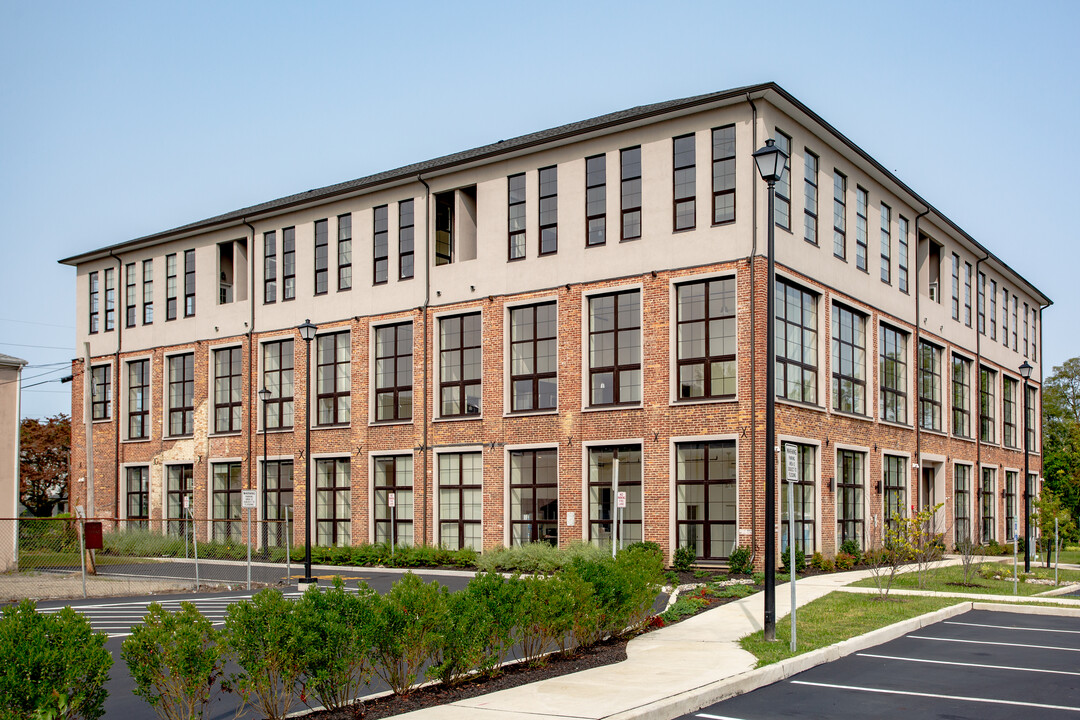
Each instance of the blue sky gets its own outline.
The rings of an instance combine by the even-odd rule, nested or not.
[[[0,352],[29,359],[26,384],[57,378],[74,350],[74,272],[57,259],[266,200],[619,109],[770,80],[777,82],[824,117],[1056,302],[1043,316],[1046,369],[1080,353],[1080,332],[1072,316],[1080,306],[1080,252],[1073,212],[1079,195],[1080,3],[926,2],[790,3],[679,2],[411,3],[314,2],[68,3],[0,0],[0,213],[6,230],[0,238]],[[38,417],[70,409],[68,386],[51,382],[24,390],[23,415]]]

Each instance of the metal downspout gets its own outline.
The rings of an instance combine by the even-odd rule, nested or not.
[[[976,526],[979,532],[977,537],[982,538],[982,515],[981,511],[982,479],[981,456],[981,424],[982,418],[981,395],[981,337],[985,329],[987,301],[985,289],[985,284],[979,286],[979,269],[982,263],[990,258],[987,252],[983,258],[977,258],[975,266],[975,272],[976,294],[977,298],[981,287],[983,299],[982,311],[983,321],[983,328],[980,330],[978,317],[979,313],[978,300],[976,298],[976,321],[975,325],[976,341],[976,389],[979,401],[978,428],[973,428],[976,444],[976,480],[979,491],[976,496],[980,502],[977,514],[977,521]]]
[[[123,327],[126,321],[126,308],[124,308],[124,322],[120,322],[120,315],[118,311],[123,305],[119,301],[121,284],[123,280],[123,264],[120,257],[110,250],[109,255],[117,261],[117,275],[114,287],[114,306],[113,310],[116,321],[117,338],[116,349],[114,354],[115,364],[112,393],[113,397],[113,411],[116,421],[114,436],[115,441],[114,464],[114,479],[115,483],[114,504],[114,518],[119,520],[119,514],[121,483],[120,474],[121,456],[121,446],[120,397],[119,393],[121,374],[120,361]]]
[[[425,274],[425,292],[423,310],[423,380],[424,384],[423,403],[423,435],[421,448],[422,458],[422,477],[424,485],[424,500],[422,508],[423,545],[427,544],[429,531],[428,524],[428,510],[430,499],[430,493],[428,488],[429,432],[429,405],[431,401],[429,383],[429,350],[428,317],[430,300],[431,244],[431,209],[430,205],[431,191],[427,182],[418,173],[417,180],[425,186],[425,254],[424,258]]]
[[[258,378],[255,368],[254,339],[255,309],[256,300],[255,291],[255,266],[256,244],[255,227],[244,217],[241,223],[249,228],[251,233],[251,241],[249,253],[249,261],[250,269],[248,279],[249,318],[248,333],[248,347],[249,401],[247,405],[249,409],[248,424],[250,428],[252,419],[255,421],[255,432],[258,432],[258,407],[256,389]],[[245,432],[247,443],[248,489],[256,488],[254,464],[252,462],[252,439],[253,432]],[[250,414],[254,408],[254,415]]]

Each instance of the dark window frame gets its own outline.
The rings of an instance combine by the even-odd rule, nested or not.
[[[440,544],[452,549],[460,549],[468,547],[481,552],[483,543],[482,527],[483,507],[483,459],[481,451],[442,453],[438,454],[438,490],[439,496],[438,540]],[[479,517],[468,519],[466,509],[469,505],[466,501],[467,493],[478,493],[480,497],[480,510]],[[476,482],[465,483],[465,456],[479,458],[478,472],[473,478]],[[455,517],[448,518],[447,510],[451,505],[443,500],[448,495],[456,495]],[[444,529],[456,530],[456,547],[451,543],[445,543]],[[475,547],[469,542],[466,531],[470,528],[478,529]],[[444,472],[450,473],[457,479],[457,483],[444,483]]]
[[[507,222],[508,234],[507,257],[508,261],[515,261],[525,259],[527,251],[526,216],[527,211],[526,196],[526,174],[522,172],[507,177]]]
[[[114,330],[116,326],[115,321],[116,303],[115,292],[115,277],[113,268],[104,268],[104,332],[110,332]]]
[[[149,422],[150,386],[150,359],[140,359],[127,361],[128,375],[128,416],[127,439],[132,440],[140,440],[149,438],[150,431]]]
[[[971,466],[964,464],[954,464],[954,526],[955,530],[954,545],[958,545],[962,539],[973,540],[971,533]]]
[[[793,493],[799,513],[793,518],[796,529],[796,549],[802,549],[807,556],[817,550],[817,522],[816,511],[818,503],[816,488],[818,446],[793,442],[797,448],[800,470],[798,474],[799,479],[793,483]],[[787,490],[786,486],[781,493],[780,504],[781,526],[780,541],[781,551],[786,552],[789,545],[789,528]],[[786,453],[781,453],[781,472],[786,475]],[[811,510],[807,514],[807,506]]]
[[[455,260],[456,191],[448,191],[435,194],[434,200],[435,208],[434,216],[435,252],[435,266],[452,264]]]
[[[703,442],[688,442],[676,444],[676,476],[675,480],[676,494],[676,542],[679,547],[684,547],[684,540],[692,538],[695,534],[690,527],[700,527],[701,537],[701,548],[699,553],[696,541],[685,545],[694,548],[698,558],[704,560],[721,560],[729,558],[731,553],[712,555],[714,526],[728,526],[734,542],[733,547],[738,545],[736,512],[728,519],[714,518],[709,515],[710,508],[721,503],[713,499],[713,492],[723,493],[727,487],[736,495],[735,502],[737,506],[737,475],[736,442],[732,440],[715,440]],[[703,516],[699,518],[680,517],[691,504],[680,500],[679,490],[691,487],[702,487],[701,504]],[[683,473],[688,461],[679,453],[700,449],[701,478],[687,479]],[[720,459],[718,463],[721,477],[712,477],[714,463],[710,455],[713,448],[731,456],[729,460]],[[730,475],[724,475],[723,468],[730,464]]]
[[[135,528],[149,530],[150,509],[149,496],[149,466],[142,465],[125,467],[125,520],[129,529]],[[138,484],[133,490],[133,479]]]
[[[294,339],[289,337],[263,342],[261,350],[261,371],[262,387],[271,391],[271,397],[264,402],[261,417],[264,421],[263,431],[286,430],[292,429],[295,421],[293,406],[295,395],[295,361],[294,356],[295,350]],[[285,383],[286,372],[290,378],[289,385],[293,387],[293,392],[287,396],[282,395],[281,389]],[[277,368],[272,370],[267,368],[269,355],[272,351],[278,361]],[[275,425],[270,422],[271,415],[269,410],[272,406],[277,408]],[[277,396],[266,379],[273,376],[277,377],[277,382],[272,388],[276,388]],[[285,424],[286,408],[293,419],[289,424]]]
[[[835,411],[867,416],[867,377],[870,373],[867,360],[867,347],[868,334],[866,329],[868,316],[850,307],[834,302],[832,306],[831,349],[831,407]],[[845,348],[849,358],[845,361]],[[861,354],[862,362],[857,361]],[[858,341],[861,335],[861,346]],[[861,369],[862,377],[858,377]],[[849,391],[845,396],[845,389]]]
[[[898,215],[898,286],[901,292],[906,294],[909,293],[908,284],[908,262],[909,244],[908,235],[909,221],[902,215]]]
[[[642,235],[642,178],[641,145],[620,150],[620,241],[639,239]],[[635,216],[637,229],[635,235],[633,229]],[[628,224],[631,229],[628,234]]]
[[[785,169],[781,176],[776,182],[774,188],[774,221],[776,226],[789,232],[791,231],[791,189],[790,170],[792,138],[783,132],[779,128],[775,128],[774,144],[786,154]],[[777,218],[786,217],[786,224]]]
[[[996,539],[996,526],[994,512],[996,508],[996,496],[994,492],[996,469],[983,467],[980,473],[979,502],[980,510],[980,537],[981,543],[986,544],[992,539]]]
[[[977,331],[981,334],[986,334],[986,274],[980,271],[977,275],[977,300],[976,304],[977,320]]]
[[[350,546],[352,538],[352,470],[351,457],[315,458],[315,516],[314,521],[316,533],[313,543],[318,546],[329,547],[337,547]],[[346,493],[347,515],[339,515],[339,493]],[[339,469],[345,467],[345,484],[337,484],[341,481]],[[325,533],[329,526],[329,544],[324,543]],[[328,492],[332,501],[328,503],[321,502]],[[333,481],[327,485],[321,484],[327,477]],[[328,465],[332,467],[329,473],[323,471]],[[333,510],[328,514],[320,512],[326,509]]]
[[[692,400],[731,398],[737,394],[737,308],[737,286],[735,277],[721,277],[676,284],[676,380],[678,400]],[[700,286],[703,290],[703,315],[683,319],[683,293]],[[732,392],[716,392],[713,386],[713,365],[728,363],[734,366]],[[682,340],[682,328],[701,324],[703,331],[703,355],[684,355],[684,345],[694,342],[693,338],[686,341]],[[702,395],[686,394],[686,386],[683,375],[683,368],[701,367]],[[722,330],[730,325],[734,333],[730,338],[732,353],[712,354],[714,323],[719,323],[721,328],[720,345],[728,336]],[[716,302],[720,307],[714,311],[713,285],[718,285],[721,298],[730,294],[733,301],[731,307],[725,312],[723,300]]]
[[[166,437],[183,437],[192,436],[194,432],[193,416],[194,412],[194,352],[168,356],[166,363],[166,370],[168,378],[167,387],[168,432]],[[179,390],[179,405],[172,405],[177,389]],[[179,365],[179,373],[174,373],[174,368]],[[181,375],[179,380],[174,379],[175,374]],[[173,431],[177,426],[180,431]]]
[[[91,422],[111,420],[112,402],[112,392],[111,363],[91,366]]]
[[[290,459],[270,459],[262,458],[262,477],[264,481],[262,488],[263,526],[263,544],[267,547],[283,547],[286,543],[286,536],[291,538],[294,525],[294,496],[295,488],[294,461]],[[286,480],[284,469],[288,468]]]
[[[690,133],[672,138],[673,171],[672,175],[673,191],[673,211],[672,222],[673,232],[692,230],[696,228],[696,133]],[[680,225],[680,217],[689,217],[689,223]],[[679,212],[688,208],[688,216]],[[688,141],[689,148],[684,147]],[[680,151],[680,143],[683,147]]]
[[[185,536],[188,531],[188,520],[194,517],[194,483],[193,464],[167,465],[165,469],[166,499],[165,514],[167,534],[175,536]],[[189,507],[185,510],[183,502],[185,495],[188,499]]]
[[[857,184],[856,189],[856,268],[868,274],[868,219],[869,191]]]
[[[641,405],[642,399],[642,347],[641,290],[633,289],[621,291],[591,295],[585,305],[588,313],[589,399],[589,407],[599,407],[624,405],[631,406]],[[595,330],[593,326],[593,302],[612,297],[613,303],[610,329]],[[597,366],[593,364],[593,348],[596,338],[609,334],[612,338],[613,365]],[[624,297],[628,299],[631,295],[636,296],[638,309],[634,321],[636,325],[622,326],[619,322],[620,306]],[[622,389],[621,377],[623,373],[634,373],[638,373],[637,398],[625,401],[621,399]],[[625,351],[619,341],[621,334],[633,331],[637,331],[637,362],[623,362],[623,355],[630,352],[631,345]],[[611,402],[598,402],[595,394],[597,375],[610,374],[612,385]]]
[[[979,394],[980,442],[996,444],[996,420],[995,416],[997,375],[996,371],[980,365],[979,376]]]
[[[136,263],[132,262],[125,265],[125,328],[132,328],[136,326],[137,320],[137,301],[136,288],[137,284],[135,275]]]
[[[886,203],[880,203],[881,238],[881,281],[891,285],[892,277],[892,266],[891,261],[892,257],[891,246],[891,209]]]
[[[964,324],[968,327],[972,327],[972,277],[973,269],[971,263],[965,262],[964,265],[965,272],[964,281]]]
[[[797,346],[800,352],[800,359],[786,357],[785,348],[780,346],[776,353],[776,373],[775,380],[781,391],[776,393],[777,397],[796,402],[818,405],[819,358],[818,354],[820,335],[818,327],[818,303],[821,296],[783,278],[776,277],[776,327],[784,329],[783,338],[789,333],[798,335]],[[798,294],[798,319],[787,320],[787,309],[790,304],[789,291]],[[806,340],[809,336],[814,338],[814,349],[811,355],[812,362],[807,362]],[[798,383],[795,387],[788,380],[789,373],[797,370],[799,374]],[[812,317],[813,327],[803,324],[803,318]],[[801,388],[794,398],[789,392],[789,388]],[[811,308],[808,314],[806,309],[809,303]]]
[[[712,151],[712,226],[734,224],[736,217],[736,201],[737,169],[735,124],[731,124],[711,129]],[[718,211],[718,202],[724,203],[725,212],[721,215]],[[730,201],[730,213],[727,212],[727,205]]]
[[[920,428],[938,432],[942,432],[942,382],[941,359],[943,351],[940,347],[920,340],[918,352],[919,364],[918,390],[919,418]]]
[[[99,319],[100,315],[99,302],[100,295],[99,284],[99,276],[97,271],[88,273],[89,313],[88,319],[89,327],[88,334],[96,334],[99,330]]]
[[[240,346],[226,348],[214,349],[212,354],[214,375],[213,412],[213,420],[214,434],[239,433],[243,428],[243,352]],[[226,354],[227,374],[222,375],[220,358]],[[228,412],[228,421],[223,428],[221,422],[221,411]],[[229,399],[221,403],[220,393],[224,390]]]
[[[960,322],[960,259],[958,254],[952,253],[952,284],[951,315],[953,320]]]
[[[293,301],[296,296],[296,286],[295,282],[296,272],[295,254],[296,250],[295,239],[295,227],[282,228],[282,301]]]
[[[348,426],[351,422],[351,385],[352,377],[351,358],[352,354],[350,330],[346,329],[335,332],[319,334],[315,339],[316,349],[316,427],[334,426]],[[322,377],[324,368],[331,368],[330,372],[333,382],[333,389],[329,392],[325,392]],[[339,387],[339,367],[348,366],[344,388]],[[328,360],[325,356],[325,343],[332,340],[333,357]],[[324,402],[329,402],[332,410],[328,419],[324,420]],[[342,349],[338,339],[343,337],[345,341]],[[343,348],[346,354],[343,360],[340,355]]]
[[[263,301],[265,305],[277,302],[277,262],[276,239],[276,231],[271,230],[263,233],[263,248],[264,260],[263,264],[264,296]]]
[[[414,233],[414,202],[412,198],[398,202],[399,228],[398,238],[399,248],[399,279],[403,280],[413,278],[415,273],[414,258],[414,244],[415,240]]]
[[[898,518],[906,517],[908,465],[908,457],[885,454],[883,458],[883,480],[882,484],[884,525],[890,532],[895,533],[899,528]]]
[[[866,487],[865,473],[868,464],[866,453],[847,449],[838,449],[837,454],[836,494],[837,546],[848,540],[855,540],[861,548],[865,546],[865,516],[864,507]]]
[[[847,176],[834,168],[834,192],[833,215],[834,245],[834,256],[846,261],[846,232],[846,204]]]
[[[993,342],[997,340],[997,281],[991,278],[990,281],[989,304],[989,318],[990,338]]]
[[[539,248],[538,256],[543,256],[556,254],[558,250],[558,169],[556,165],[539,168],[538,173],[539,194],[538,201]]]
[[[558,349],[557,308],[556,300],[533,304],[513,307],[509,308],[510,346],[510,357],[509,361],[510,375],[509,387],[511,412],[532,412],[557,409]],[[541,343],[554,343],[555,351],[555,370],[543,372],[539,371]],[[539,336],[539,326],[538,315],[541,308],[551,308],[553,317],[548,321],[551,325],[551,335]],[[530,383],[529,397],[533,400],[530,407],[518,407],[517,384],[523,382]],[[546,394],[541,393],[541,382],[547,380],[554,380],[556,384],[555,394],[549,405],[541,405],[541,400]],[[519,355],[514,351],[518,348],[522,348],[520,358],[531,357],[533,372],[515,373],[515,361]],[[515,338],[514,334],[519,325],[515,320],[519,315],[524,319],[528,315],[526,326],[530,328],[529,338]]]
[[[439,404],[440,418],[482,416],[482,387],[483,370],[482,366],[483,328],[482,314],[478,311],[439,317],[440,342],[439,347]],[[458,344],[447,346],[443,333],[444,323],[458,323]],[[481,366],[476,376],[467,378],[465,374],[468,364],[465,359],[469,353],[474,353],[479,357]],[[446,412],[445,390],[457,390],[459,408],[458,412]],[[476,343],[466,345],[466,321],[471,322],[475,317],[480,326],[476,333]],[[473,387],[477,389],[476,398],[481,404],[477,406],[474,412],[469,411],[468,390]],[[447,353],[458,353],[458,362],[454,364],[447,364]],[[444,376],[451,369],[456,369],[458,380],[445,380]]]
[[[1003,379],[1002,408],[1003,446],[1016,449],[1019,445],[1016,425],[1017,409],[1016,397],[1019,389],[1019,381],[1004,375]]]
[[[313,279],[315,296],[328,294],[329,288],[329,251],[328,228],[328,218],[314,220],[313,263],[314,274]]]
[[[389,239],[389,206],[385,204],[373,208],[373,243],[372,247],[373,265],[373,274],[372,279],[373,285],[380,285],[388,283],[389,275],[388,255]]]
[[[153,295],[153,259],[147,259],[142,261],[142,324],[148,325],[153,323],[153,310],[154,306]]]
[[[819,185],[818,176],[820,164],[820,157],[808,149],[804,147],[804,240],[815,246],[819,246],[818,219]]]
[[[211,485],[211,511],[212,539],[217,542],[240,542],[242,533],[242,468],[242,462],[217,462],[212,464],[210,481]],[[225,480],[224,486],[219,488],[218,483],[221,478]],[[219,517],[219,510],[224,510],[224,517]],[[218,498],[223,498],[224,502],[219,505]],[[219,473],[223,469],[225,474]]]
[[[585,199],[586,231],[586,247],[603,246],[606,242],[606,154],[586,157]],[[590,206],[597,206],[601,207],[601,212],[590,212]],[[593,240],[598,236],[600,240]],[[595,175],[600,175],[598,180]]]
[[[171,321],[177,319],[177,294],[178,290],[177,283],[177,254],[174,253],[166,255],[166,321]]]
[[[184,250],[184,318],[195,316],[196,308],[195,302],[196,298],[196,279],[195,256],[195,250]]]
[[[1017,519],[1017,482],[1021,471],[1005,470],[1004,506],[1006,543],[1013,538],[1013,526],[1015,522],[1018,526]]]
[[[972,438],[971,417],[971,360],[953,353],[951,365],[951,387],[952,433],[957,436],[968,439]]]
[[[373,505],[374,535],[376,542],[390,542],[397,547],[402,544],[402,529],[408,527],[409,544],[415,544],[414,467],[413,455],[385,455],[373,457],[374,476],[373,483],[374,500]],[[393,514],[394,518],[392,523],[387,494],[395,493],[395,501],[403,493],[409,493],[409,518],[402,518],[397,511],[397,507],[404,507],[403,503],[397,502]],[[399,471],[398,464],[405,459],[409,460],[407,470]],[[399,482],[399,474],[403,480],[407,473],[409,483]],[[385,512],[386,517],[379,518],[380,511]],[[380,482],[380,476],[389,481]]]
[[[375,389],[374,416],[376,422],[388,422],[411,421],[413,416],[412,410],[413,390],[413,343],[414,339],[412,321],[375,327],[374,355],[375,371],[373,384]],[[392,380],[389,385],[381,385],[383,374],[378,371],[379,360],[388,361],[392,366]],[[380,416],[383,407],[379,401],[381,395],[388,395],[392,400],[392,412],[390,416]],[[407,354],[399,354],[399,345],[403,342],[399,336],[403,328],[408,328]],[[393,335],[388,354],[379,336],[391,330]],[[400,365],[403,358],[408,358],[408,382],[403,382]],[[408,393],[408,416],[403,413],[402,396]]]
[[[883,324],[879,328],[879,354],[880,416],[882,420],[903,424],[907,424],[908,395],[908,357],[907,352],[909,333]]]
[[[351,290],[352,284],[352,213],[348,213],[337,216],[338,237],[337,242],[337,292]]]
[[[558,529],[559,525],[558,498],[559,461],[557,448],[536,448],[510,451],[509,493],[511,496],[509,525],[511,546],[520,544],[518,528],[528,528],[528,542],[546,542],[558,547]],[[529,478],[520,475],[515,479],[514,456],[522,457],[531,455],[530,472]],[[538,459],[550,457],[553,480],[542,482],[538,480]],[[528,506],[528,512],[523,511],[526,506],[522,503],[516,506],[513,499],[515,489],[519,491],[531,490],[531,501]],[[541,489],[554,489],[554,503],[548,502],[543,507],[537,493]],[[554,537],[549,533],[554,528]],[[554,504],[554,511],[549,507]]]

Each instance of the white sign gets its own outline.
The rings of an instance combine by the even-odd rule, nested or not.
[[[798,482],[799,478],[798,471],[798,450],[796,445],[791,443],[785,443],[784,447],[785,451],[786,468],[785,479],[789,482]]]
[[[184,494],[182,504],[184,510],[188,510],[189,509],[190,501],[190,496]]]
[[[388,493],[388,507],[393,508],[396,506],[396,493]]]
[[[626,491],[621,491],[617,493],[617,508],[625,508],[627,503]]]
[[[576,521],[576,513],[570,510],[567,514],[567,520],[566,522],[567,526],[574,526]]]
[[[1018,523],[1018,518],[1013,518],[1012,536],[1015,540],[1019,538]]]
[[[257,491],[253,489],[241,489],[242,496],[241,499],[242,501],[241,505],[242,509],[253,509],[257,508]]]

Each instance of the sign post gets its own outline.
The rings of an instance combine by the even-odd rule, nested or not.
[[[618,534],[619,540],[619,549],[622,549],[624,540],[623,523],[627,501],[627,495],[626,491],[619,491],[617,494],[617,508],[619,523],[619,530]]]
[[[794,511],[794,484],[799,480],[798,447],[792,443],[785,443],[785,456],[788,508],[788,527],[790,590],[790,649],[793,654],[796,650],[796,553]]]
[[[1018,520],[1014,516],[1013,521],[1013,526],[1012,531],[1014,547],[1014,595],[1018,595],[1017,584],[1017,575],[1018,553]]]
[[[390,510],[391,518],[391,526],[389,539],[391,555],[394,555],[395,540],[396,500],[396,493],[390,492],[388,495],[388,506]]]
[[[618,507],[613,509],[612,519],[612,557],[615,558],[617,552],[617,548],[619,535],[618,521],[619,512]],[[619,465],[618,450],[613,451],[613,468],[612,491],[615,497],[618,498],[619,476]]]
[[[251,518],[252,510],[257,507],[257,491],[253,489],[241,489],[242,509],[247,509],[247,589],[251,590]]]

